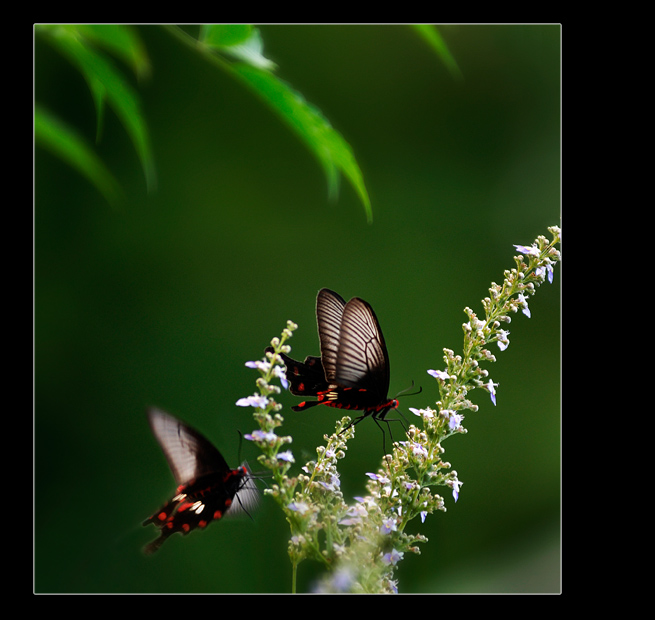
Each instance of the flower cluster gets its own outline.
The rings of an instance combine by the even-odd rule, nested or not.
[[[246,367],[258,370],[260,375],[256,382],[259,393],[240,399],[236,402],[237,406],[255,408],[254,418],[260,427],[251,433],[245,435],[246,439],[251,441],[260,448],[263,454],[259,457],[259,461],[274,472],[274,475],[283,476],[294,462],[293,454],[290,450],[280,451],[284,446],[292,442],[292,438],[288,436],[279,437],[274,430],[282,425],[283,419],[279,412],[283,408],[273,397],[281,392],[280,387],[271,383],[276,377],[286,389],[288,383],[285,375],[284,368],[274,363],[269,354],[266,359],[246,363]],[[291,337],[293,332],[298,327],[293,322],[289,321],[280,338],[275,338],[270,342],[277,352],[289,352],[291,348],[283,343]]]
[[[517,245],[516,268],[506,271],[503,285],[492,284],[489,297],[483,299],[484,319],[478,318],[470,308],[464,309],[469,319],[463,324],[464,342],[462,354],[457,356],[451,349],[444,349],[445,369],[427,371],[437,381],[440,397],[434,408],[410,409],[422,421],[422,427],[410,425],[404,440],[395,442],[391,454],[385,455],[379,471],[367,473],[366,495],[355,497],[351,505],[346,502],[341,491],[337,462],[345,456],[348,442],[356,432],[347,416],[337,422],[334,434],[325,436],[326,444],[317,448],[317,459],[305,464],[297,476],[286,476],[294,460],[291,450],[281,450],[292,438],[278,436],[275,431],[284,422],[274,397],[281,389],[269,382],[275,377],[287,386],[279,353],[289,353],[289,346],[284,344],[296,327],[290,321],[281,339],[272,339],[273,353],[267,353],[265,359],[245,364],[261,372],[257,384],[259,393],[239,400],[237,405],[254,407],[259,428],[246,436],[262,450],[259,461],[273,472],[274,484],[266,491],[282,507],[291,529],[289,552],[292,563],[294,592],[297,567],[304,559],[314,559],[329,569],[314,589],[325,592],[397,592],[395,569],[407,553],[420,553],[417,544],[428,541],[423,535],[406,533],[406,525],[417,517],[423,523],[429,514],[446,510],[444,498],[432,490],[436,487],[447,487],[457,502],[462,484],[457,473],[443,458],[442,442],[450,436],[467,432],[463,425],[465,410],[477,411],[477,406],[467,398],[472,389],[481,388],[488,392],[495,406],[497,384],[492,381],[482,363],[496,361],[487,347],[495,342],[502,352],[509,346],[510,314],[520,311],[530,318],[528,299],[543,281],[553,282],[553,267],[561,257],[555,245],[560,241],[560,229],[551,226],[552,242],[541,236],[530,246]]]
[[[488,372],[480,367],[481,362],[497,360],[486,347],[494,341],[502,352],[509,347],[509,330],[501,327],[511,322],[511,314],[521,309],[522,313],[530,319],[531,315],[527,299],[535,293],[537,287],[547,279],[552,284],[554,274],[553,267],[560,259],[560,253],[555,247],[560,241],[561,230],[554,225],[548,229],[554,237],[550,242],[542,235],[530,246],[514,245],[520,255],[515,257],[516,268],[504,272],[505,279],[502,285],[492,283],[489,296],[482,300],[485,316],[483,321],[469,308],[465,308],[469,321],[463,324],[464,338],[463,356],[456,356],[452,350],[444,349],[446,366],[444,371],[431,370],[427,372],[438,380],[442,407],[457,410],[477,408],[464,399],[470,389],[481,387],[489,392],[492,402],[496,405],[496,384],[488,376]]]

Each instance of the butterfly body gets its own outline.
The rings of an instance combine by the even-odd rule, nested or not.
[[[375,394],[371,394],[368,390],[355,388],[334,386],[333,388],[324,392],[317,393],[317,399],[316,404],[322,404],[331,407],[348,410],[358,410],[367,412],[367,415],[372,415],[382,419],[388,410],[397,408],[398,404],[397,400],[393,399],[380,402]],[[306,402],[296,406],[301,409],[306,408],[309,403]]]
[[[397,408],[398,401],[387,397],[390,377],[388,353],[379,323],[371,305],[359,298],[353,298],[347,303],[335,292],[324,288],[317,294],[316,313],[321,352],[321,357],[308,356],[303,363],[280,354],[285,364],[291,392],[299,396],[314,396],[318,400],[306,400],[291,408],[296,411],[301,411],[320,404],[339,409],[361,411],[361,415],[353,424],[370,415],[377,420],[383,420],[389,410]]]
[[[255,503],[258,493],[245,464],[235,469],[229,467],[218,450],[201,434],[172,416],[153,408],[148,414],[150,425],[165,454],[177,483],[176,493],[164,506],[143,522],[143,525],[153,524],[160,529],[160,536],[144,548],[146,553],[154,553],[170,535],[179,532],[185,535],[197,528],[203,529],[213,521],[221,519],[230,509],[245,508]]]

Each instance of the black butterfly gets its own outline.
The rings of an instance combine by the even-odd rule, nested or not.
[[[346,303],[341,296],[325,287],[318,292],[316,310],[321,356],[308,356],[303,363],[280,354],[287,369],[286,373],[292,393],[299,396],[316,396],[318,400],[307,400],[291,408],[296,412],[321,404],[342,409],[363,411],[362,415],[353,421],[351,426],[369,415],[377,421],[384,420],[388,410],[397,408],[398,401],[387,397],[390,378],[389,359],[384,339],[375,313],[367,302],[356,297]]]
[[[203,528],[213,521],[221,519],[227,512],[234,513],[240,510],[246,511],[257,502],[258,491],[245,463],[236,469],[229,468],[221,453],[200,433],[168,414],[156,409],[150,409],[147,414],[152,431],[163,450],[178,486],[174,497],[158,511],[143,522],[144,526],[151,523],[161,529],[159,537],[144,548],[145,553],[153,553],[176,531],[185,535],[197,528]]]

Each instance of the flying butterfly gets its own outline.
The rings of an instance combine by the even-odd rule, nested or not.
[[[387,397],[390,381],[389,358],[383,335],[377,318],[370,304],[356,296],[346,303],[342,297],[330,289],[322,288],[317,295],[316,312],[321,356],[307,356],[304,362],[296,361],[284,354],[280,354],[285,365],[291,393],[300,396],[315,396],[318,400],[306,400],[291,408],[295,411],[301,411],[320,404],[341,409],[363,411],[362,415],[353,421],[351,426],[371,415],[375,421],[384,420],[388,411],[398,407],[398,401]],[[270,346],[268,352],[274,351]]]
[[[174,417],[158,409],[149,409],[148,416],[150,426],[165,455],[177,485],[176,494],[159,510],[143,522],[144,526],[151,523],[160,529],[159,537],[144,547],[145,553],[150,554],[158,550],[168,537],[177,532],[185,535],[197,528],[205,528],[210,522],[220,520],[228,511],[232,514],[241,511],[247,512],[257,501],[258,491],[245,463],[235,469],[230,468],[221,454],[203,435]]]

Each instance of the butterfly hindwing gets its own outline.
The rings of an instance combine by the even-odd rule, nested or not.
[[[280,356],[286,368],[286,376],[289,383],[289,389],[292,394],[300,396],[316,396],[318,392],[324,391],[328,388],[328,384],[326,380],[321,358],[317,356],[307,356],[304,362],[297,361],[280,352]],[[274,348],[268,347],[265,352],[274,353]]]

